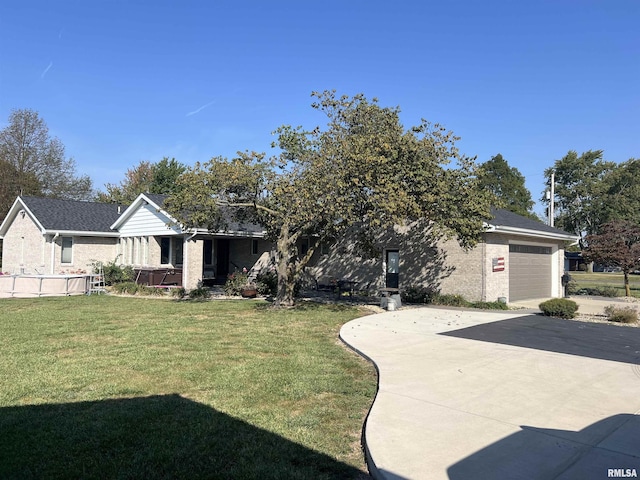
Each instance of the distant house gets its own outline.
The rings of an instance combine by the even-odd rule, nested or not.
[[[200,282],[223,283],[229,273],[246,269],[253,275],[268,265],[273,253],[273,244],[265,238],[266,232],[259,225],[229,222],[226,231],[209,232],[204,229],[182,229],[164,208],[165,195],[140,194],[128,208],[107,204],[27,197],[18,197],[0,227],[0,236],[3,240],[2,270],[9,273],[52,274],[86,270],[94,260],[134,266],[140,283],[181,285],[188,289],[195,288]],[[404,289],[410,286],[432,286],[445,293],[461,294],[470,300],[495,301],[501,297],[510,302],[531,298],[557,297],[562,295],[561,279],[564,269],[564,245],[577,242],[578,237],[530,219],[499,209],[495,211],[478,246],[468,251],[462,250],[456,241],[439,239],[428,226],[420,224],[391,230],[377,240],[380,257],[364,259],[356,249],[354,239],[348,235],[330,245],[322,245],[304,272],[319,285],[347,279],[375,291],[384,287]],[[304,251],[309,239],[301,239],[299,249]]]

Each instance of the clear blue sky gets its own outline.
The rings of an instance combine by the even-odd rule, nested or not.
[[[431,1],[327,0],[320,2],[298,1],[193,1],[20,0],[0,4],[0,128],[5,127],[11,109],[36,109],[78,165],[78,173],[91,175],[96,188],[123,180],[125,171],[143,160],[155,162],[167,155],[189,165],[218,155],[231,156],[238,150],[271,151],[272,131],[281,124],[320,126],[325,120],[310,108],[312,90],[337,89],[339,94],[377,96],[383,106],[400,106],[405,127],[425,119],[440,123],[460,136],[460,151],[483,162],[499,152],[527,178],[527,186],[536,200],[544,189],[543,171],[570,150],[603,149],[606,159],[618,162],[640,157],[640,4],[639,0]]]

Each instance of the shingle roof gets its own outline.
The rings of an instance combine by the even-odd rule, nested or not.
[[[260,225],[246,221],[247,222],[240,222],[233,220],[233,215],[230,209],[222,209],[222,213],[225,218],[228,232],[242,232],[243,234],[250,233],[263,233],[265,229]],[[145,196],[159,207],[164,209],[164,202],[168,195],[156,194],[152,194],[144,193]]]
[[[553,234],[557,234],[572,235],[572,234],[545,224],[539,221],[528,218],[504,209],[491,208],[491,212],[494,218],[488,222],[492,225],[497,226],[531,230]]]
[[[21,196],[22,201],[35,216],[42,226],[48,230],[100,232],[110,232],[110,226],[118,219],[118,206],[114,204],[45,198],[25,196]]]

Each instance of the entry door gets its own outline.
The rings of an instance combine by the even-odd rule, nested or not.
[[[216,276],[219,281],[225,281],[229,273],[229,252],[230,252],[228,239],[217,239],[216,258]]]
[[[386,250],[386,288],[399,288],[399,250]]]

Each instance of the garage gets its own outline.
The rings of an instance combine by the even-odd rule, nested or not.
[[[547,298],[552,297],[552,247],[518,244],[509,244],[509,302],[528,299]]]

